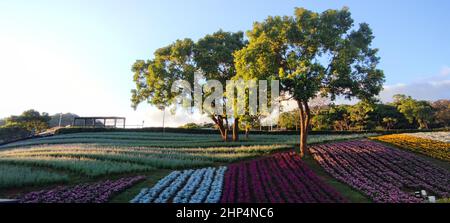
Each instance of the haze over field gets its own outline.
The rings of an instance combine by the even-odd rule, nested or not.
[[[447,0],[419,1],[412,4],[407,0],[362,2],[357,0],[341,1],[265,1],[263,5],[256,1],[231,1],[227,4],[204,0],[189,4],[184,1],[105,1],[58,1],[44,0],[38,1],[0,1],[0,105],[0,117],[6,117],[31,108],[48,113],[71,112],[82,116],[101,115],[126,116],[129,124],[141,124],[144,119],[146,126],[161,126],[162,112],[147,105],[141,105],[136,112],[130,107],[130,91],[133,87],[131,65],[137,59],[151,58],[153,51],[182,37],[196,39],[220,29],[227,31],[250,30],[254,21],[261,21],[269,15],[291,15],[293,7],[303,7],[316,11],[349,6],[356,22],[368,22],[375,33],[374,47],[380,48],[381,67],[386,75],[385,89],[380,96],[383,101],[388,101],[397,93],[406,94],[418,99],[433,100],[450,98],[450,45],[446,44],[450,35],[448,27],[450,4]],[[201,122],[209,120],[198,115],[189,116],[183,113],[166,119],[166,126],[178,126],[187,122]]]

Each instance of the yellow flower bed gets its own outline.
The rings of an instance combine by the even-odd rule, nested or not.
[[[415,137],[409,135],[403,134],[396,134],[392,135],[387,135],[369,138],[392,144],[396,146],[416,152],[420,153],[436,158],[448,161],[450,161],[450,143],[447,143],[423,138]]]

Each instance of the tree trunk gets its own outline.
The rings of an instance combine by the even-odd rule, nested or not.
[[[220,132],[222,140],[225,141],[227,141],[227,136],[228,134],[224,125],[222,116],[218,116],[217,118],[214,116],[210,117],[212,118],[214,122],[217,126]]]
[[[428,129],[428,123],[424,120],[418,120],[420,128],[423,129]]]
[[[239,141],[239,118],[235,118],[233,125],[232,139],[234,142]]]
[[[249,138],[249,129],[247,126],[245,129],[245,139],[248,140]]]
[[[300,138],[299,153],[300,157],[304,157],[306,149],[307,149],[307,140],[309,131],[310,119],[310,110],[308,105],[307,102],[301,101],[299,100],[297,101],[300,112]]]

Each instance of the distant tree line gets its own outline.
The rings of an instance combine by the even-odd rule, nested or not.
[[[24,111],[21,115],[16,116],[14,115],[9,117],[5,119],[5,122],[3,127],[16,127],[25,129],[31,132],[40,132],[45,130],[48,129],[49,125],[48,124],[51,119],[47,112],[41,113],[35,110],[31,109],[31,110]]]
[[[69,113],[65,114],[56,114],[51,116],[46,112],[41,113],[35,110],[31,109],[26,111],[19,115],[13,115],[4,119],[0,119],[0,143],[12,141],[28,137],[45,131],[50,128],[57,127],[61,125],[63,127],[71,124],[74,117],[78,117],[77,115]]]
[[[215,129],[216,127],[214,123],[204,123],[200,124],[194,123],[188,123],[186,124],[185,124],[179,127],[179,128],[186,129]]]
[[[404,129],[415,129],[448,128],[450,125],[450,100],[445,99],[432,102],[421,100],[417,100],[409,96],[399,94],[394,96],[392,103],[381,103],[361,101],[353,105],[325,105],[312,108],[311,130],[317,131],[332,130],[339,131],[362,130],[381,130]],[[299,117],[299,110],[282,113],[279,120],[279,127],[292,130],[298,129]]]

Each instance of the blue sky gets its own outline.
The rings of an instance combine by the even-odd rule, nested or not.
[[[303,7],[316,11],[349,7],[356,22],[368,22],[376,35],[374,47],[380,48],[381,66],[386,75],[386,90],[380,95],[385,101],[394,93],[406,93],[422,99],[450,98],[450,12],[450,1],[434,0],[376,0],[350,0],[346,1],[330,0],[314,0],[232,1],[217,0],[167,1],[83,0],[48,1],[0,0],[0,118],[31,108],[51,113],[72,112],[82,115],[124,115],[136,124],[146,119],[146,125],[158,125],[160,112],[148,106],[143,106],[135,113],[130,107],[130,91],[133,87],[130,65],[137,59],[150,59],[154,50],[182,37],[196,39],[220,29],[227,31],[250,30],[254,21],[260,21],[271,15],[292,15],[294,7]],[[169,124],[174,126],[186,121],[186,117],[178,115],[171,118]],[[190,117],[195,121],[200,117]]]

